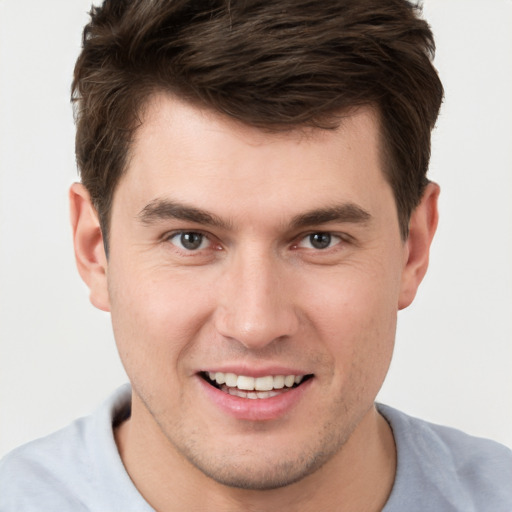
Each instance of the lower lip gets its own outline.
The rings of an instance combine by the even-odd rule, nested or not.
[[[311,385],[313,378],[309,379],[300,385],[271,398],[261,399],[251,399],[234,396],[220,390],[206,382],[202,377],[197,376],[202,389],[210,400],[224,412],[240,420],[257,421],[273,420],[283,416],[294,408]]]

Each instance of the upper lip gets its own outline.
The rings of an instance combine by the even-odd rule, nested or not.
[[[286,375],[307,375],[311,373],[298,368],[292,368],[288,366],[275,366],[277,365],[263,367],[234,365],[224,365],[220,366],[205,367],[197,373],[215,373],[219,372],[224,373],[232,373],[236,375],[242,375],[256,378],[258,377]]]

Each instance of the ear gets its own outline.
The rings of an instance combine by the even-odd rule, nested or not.
[[[87,190],[81,183],[74,183],[71,187],[69,192],[70,210],[75,256],[78,270],[83,280],[90,290],[90,301],[97,308],[104,311],[110,311],[110,307],[107,282],[107,262],[98,215]]]
[[[416,294],[418,288],[428,268],[430,246],[437,227],[438,219],[438,208],[437,206],[440,189],[436,183],[431,182],[427,186],[425,190],[420,203],[412,213],[409,224],[409,233],[407,241],[405,242],[406,256],[406,262],[402,274],[402,278],[399,299],[398,308],[403,309],[411,304]]]

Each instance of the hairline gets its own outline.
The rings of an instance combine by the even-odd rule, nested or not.
[[[249,123],[192,97],[180,93],[172,88],[156,85],[148,92],[141,94],[139,106],[134,115],[134,125],[131,129],[131,136],[126,149],[123,165],[107,202],[107,211],[102,214],[98,213],[102,233],[105,252],[108,258],[112,209],[115,196],[120,182],[128,171],[133,154],[138,132],[147,119],[147,112],[152,104],[160,97],[167,97],[186,104],[192,107],[220,117],[229,122],[258,130],[266,134],[282,134],[301,133],[305,136],[309,136],[307,132],[316,133],[321,130],[330,130],[339,128],[345,119],[354,115],[360,110],[364,108],[368,109],[374,118],[377,125],[377,149],[379,157],[379,166],[384,178],[392,190],[401,238],[405,240],[408,234],[408,225],[403,226],[399,206],[394,187],[390,180],[393,158],[386,138],[381,109],[377,103],[369,102],[350,106],[341,110],[328,112],[320,118],[326,120],[325,126],[309,123],[288,124],[284,123],[267,124]]]

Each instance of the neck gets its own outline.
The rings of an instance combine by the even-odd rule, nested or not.
[[[142,406],[134,400],[131,418],[120,425],[115,433],[116,440],[120,454],[127,471],[138,490],[150,505],[159,512],[170,512],[188,510],[235,512],[247,511],[256,512],[284,510],[296,512],[319,511],[370,512],[382,510],[391,491],[396,469],[396,453],[392,432],[386,420],[372,407],[363,418],[341,450],[317,471],[296,483],[281,488],[264,491],[246,490],[228,487],[216,482],[197,469],[174,448]]]

